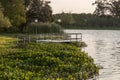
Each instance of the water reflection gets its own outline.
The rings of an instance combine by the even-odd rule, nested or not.
[[[88,54],[94,58],[96,64],[103,66],[103,69],[100,70],[100,75],[98,79],[99,80],[120,80],[120,31],[118,30],[64,30],[69,33],[72,32],[72,33],[74,32],[78,33],[79,32],[83,34],[83,41],[85,41],[88,45],[89,46],[84,49]]]

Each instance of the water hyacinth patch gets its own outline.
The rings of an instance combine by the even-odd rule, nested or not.
[[[30,43],[26,45],[26,49],[18,49],[18,50],[14,52],[10,52],[9,54],[1,55],[0,58],[0,79],[8,80],[13,79],[23,80],[21,79],[29,80],[27,79],[34,80],[40,80],[38,79],[46,80],[50,80],[55,79],[55,80],[59,79],[63,80],[72,79],[78,80],[85,79],[85,80],[94,76],[94,75],[98,75],[99,70],[97,66],[94,63],[93,59],[79,49],[77,47],[70,44],[51,43]]]

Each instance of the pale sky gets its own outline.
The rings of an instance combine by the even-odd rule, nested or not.
[[[94,6],[91,4],[95,2],[95,0],[48,0],[51,1],[51,4],[50,4],[52,8],[54,14],[55,13],[67,12],[76,13],[93,13],[94,9],[95,11],[95,6]]]

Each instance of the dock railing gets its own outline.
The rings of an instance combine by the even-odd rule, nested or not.
[[[82,41],[82,33],[66,33],[66,34],[48,34],[48,35],[44,34],[44,36],[42,36],[42,38],[39,39],[39,38],[36,40],[36,42],[78,42],[79,41],[79,42]],[[49,36],[48,36],[49,35]]]
[[[72,33],[58,34],[53,33],[51,34],[44,34],[30,35],[22,37],[21,38],[21,39],[24,43],[33,41],[38,42],[73,42],[77,41],[78,42],[82,41],[82,33]]]
[[[68,37],[68,39],[72,40],[81,41],[82,41],[82,33],[67,33]]]

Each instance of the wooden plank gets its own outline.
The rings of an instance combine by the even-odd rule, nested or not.
[[[82,40],[78,40],[74,39],[72,40],[36,40],[36,42],[50,42],[59,43],[63,43],[76,42],[77,41],[78,42]]]

